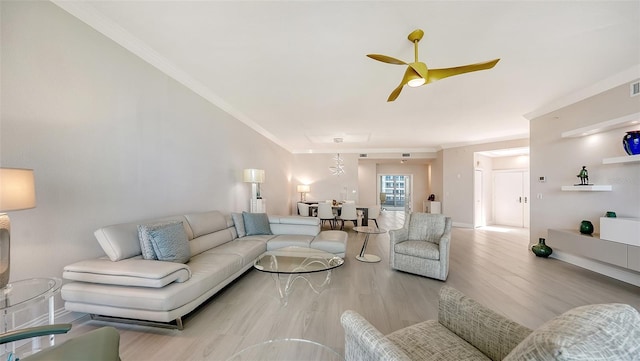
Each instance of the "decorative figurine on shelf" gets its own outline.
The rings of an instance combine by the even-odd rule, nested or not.
[[[428,201],[435,201],[435,194],[431,194],[428,198]]]
[[[589,185],[588,172],[586,168],[586,166],[582,166],[582,168],[577,176],[579,179],[580,177],[580,184],[578,185]]]

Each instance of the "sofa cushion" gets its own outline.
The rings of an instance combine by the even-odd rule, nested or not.
[[[321,230],[320,219],[316,217],[288,216],[276,216],[270,215],[269,218],[271,232],[276,235],[285,234],[290,234],[316,236]]]
[[[435,320],[430,320],[398,330],[388,335],[386,337],[401,349],[413,360],[433,361],[446,360],[476,360],[487,361],[492,360],[477,349],[440,324]]]
[[[243,218],[246,234],[247,236],[256,235],[268,235],[272,234],[270,226],[269,219],[266,213],[253,213],[243,212]]]
[[[231,214],[237,234],[237,238],[241,238],[246,236],[245,226],[244,225],[243,214],[239,213],[233,213]]]
[[[85,282],[128,286],[160,288],[174,282],[182,283],[188,280],[191,276],[191,270],[187,265],[183,264],[140,259],[139,256],[115,262],[111,261],[106,257],[95,259],[80,261],[64,267],[63,279]]]
[[[640,314],[632,306],[621,304],[600,304],[577,307],[547,322],[537,329],[526,338],[505,357],[503,361],[526,360],[609,360],[623,361],[640,360]]]
[[[267,246],[267,250],[273,250],[292,246],[301,247],[305,247],[309,248],[314,236],[296,235],[277,235],[268,241]]]
[[[169,223],[145,225],[140,226],[141,232],[145,234],[143,237],[148,238],[152,246],[158,260],[165,261],[183,263],[188,262],[191,257],[188,238],[184,230],[183,222],[169,222]]]
[[[185,217],[193,233],[193,238],[208,234],[228,228],[227,217],[222,213],[218,211],[210,211],[206,212],[186,214]]]
[[[440,258],[439,245],[431,242],[425,241],[403,241],[405,242],[400,242],[395,245],[394,249],[396,253],[427,259],[439,260]]]
[[[93,233],[107,256],[113,261],[117,261],[128,258],[137,256],[141,254],[141,250],[138,231],[138,224],[158,223],[168,221],[184,221],[185,232],[192,239],[191,230],[184,216],[174,216],[139,222],[124,223],[102,227]]]
[[[345,257],[348,235],[346,232],[337,230],[328,230],[321,232],[315,237],[311,243],[310,248],[316,249],[335,254],[341,257]]]

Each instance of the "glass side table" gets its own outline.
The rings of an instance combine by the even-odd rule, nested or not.
[[[344,360],[341,355],[330,348],[314,341],[302,339],[277,339],[268,341],[248,347],[232,356],[226,361],[250,361],[259,360],[268,361],[285,360],[308,361],[340,361]]]
[[[0,289],[0,331],[2,333],[13,330],[18,326],[25,325],[24,327],[33,326],[34,317],[20,313],[46,301],[48,309],[47,320],[49,324],[54,324],[55,320],[55,295],[60,292],[62,281],[58,278],[33,278],[12,282]],[[16,342],[2,345],[1,352],[4,354],[8,352],[15,352]],[[41,349],[40,342],[40,338],[32,338],[32,352],[36,352]],[[55,339],[54,335],[49,335],[49,343],[52,347],[55,343]]]
[[[379,256],[371,254],[366,254],[366,248],[368,244],[369,240],[369,236],[372,234],[382,234],[387,232],[387,230],[376,227],[366,226],[361,226],[357,227],[354,227],[353,230],[358,233],[364,233],[365,235],[364,241],[361,250],[356,259],[362,262],[373,263],[379,262],[382,260]]]

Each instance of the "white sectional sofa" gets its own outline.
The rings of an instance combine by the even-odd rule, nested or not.
[[[319,219],[314,217],[282,216],[268,216],[271,234],[245,235],[244,224],[235,225],[234,220],[242,220],[242,214],[229,215],[218,211],[211,211],[108,226],[97,230],[94,234],[107,255],[100,258],[82,261],[64,267],[63,277],[67,282],[63,285],[61,293],[67,310],[91,314],[93,316],[106,316],[139,322],[150,321],[162,326],[182,328],[182,317],[190,312],[221,289],[251,268],[255,259],[266,251],[288,246],[299,246],[319,249],[345,257],[347,234],[341,231],[321,231]],[[151,224],[160,222],[182,222],[188,241],[191,259],[186,263],[181,263],[143,259],[138,230],[139,225]]]

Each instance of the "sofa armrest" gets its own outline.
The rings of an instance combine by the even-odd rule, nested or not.
[[[139,257],[136,257],[114,262],[104,256],[103,258],[80,261],[64,267],[63,278],[69,280],[94,283],[129,286],[160,288],[174,282],[184,282],[191,278],[191,270],[187,265],[179,263],[159,261],[155,260],[146,260]]]
[[[346,310],[341,317],[341,322],[345,332],[345,361],[361,361],[386,360],[409,361],[409,358],[401,349],[388,339],[364,318],[354,311]]]
[[[484,306],[453,288],[444,285],[440,292],[438,322],[469,343],[493,360],[501,360],[533,331],[507,318]]]

